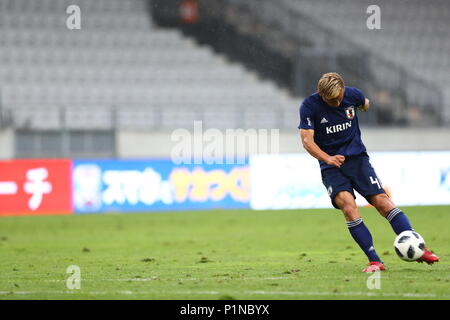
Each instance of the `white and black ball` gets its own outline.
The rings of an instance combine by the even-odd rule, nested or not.
[[[394,243],[394,247],[395,251],[400,258],[405,261],[415,261],[422,257],[424,253],[425,247],[425,241],[421,235],[414,231],[409,230],[401,233],[396,237]]]

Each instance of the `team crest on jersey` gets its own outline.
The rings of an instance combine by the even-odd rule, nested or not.
[[[355,115],[355,113],[354,106],[351,106],[345,109],[345,111],[346,115],[348,119],[353,119]]]

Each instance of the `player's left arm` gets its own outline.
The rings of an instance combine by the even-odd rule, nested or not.
[[[369,99],[365,98],[365,102],[364,105],[358,106],[358,110],[365,112],[368,111],[369,107],[370,109],[370,103]]]

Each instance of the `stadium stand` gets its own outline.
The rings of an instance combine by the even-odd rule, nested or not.
[[[349,0],[319,0],[315,1],[299,0],[283,0],[294,10],[308,15],[328,28],[332,28],[349,37],[357,44],[389,61],[404,68],[418,77],[442,87],[444,96],[443,100],[445,108],[444,116],[446,123],[450,122],[450,57],[450,2],[446,0],[435,0],[432,4],[419,0],[399,0],[395,1],[385,0],[375,1],[381,11],[381,29],[371,33],[369,38],[366,23],[368,15],[364,15],[368,7],[376,3],[368,0],[359,1]],[[419,93],[422,88],[411,88],[413,92]],[[419,95],[416,99],[420,99]]]
[[[448,37],[448,13],[450,2],[440,1],[431,9],[417,1],[386,1],[376,2],[381,6],[382,26],[381,30],[369,30],[366,23],[369,16],[366,9],[372,4],[368,1],[347,0],[343,1],[308,1],[284,0],[275,2],[268,0],[253,1],[239,0],[219,0],[212,2],[206,2],[212,17],[231,25],[245,35],[251,36],[290,60],[294,70],[290,88],[296,94],[302,96],[308,95],[314,88],[317,75],[330,70],[335,70],[343,74],[348,84],[360,87],[378,108],[361,120],[368,125],[419,126],[426,127],[446,124],[450,122],[450,103],[447,77],[449,69],[448,58],[448,44],[443,44]],[[260,68],[264,68],[264,61],[260,61]]]
[[[206,127],[229,128],[239,127],[268,128],[280,126],[280,113],[283,106],[296,106],[298,101],[269,81],[263,81],[240,65],[231,63],[205,46],[200,46],[177,31],[158,28],[152,22],[147,11],[147,3],[142,0],[131,1],[109,0],[92,1],[86,0],[69,1],[49,0],[36,1],[18,0],[11,1],[0,0],[1,15],[0,38],[0,79],[2,86],[1,100],[3,108],[11,110],[14,123],[17,128],[56,130],[62,127],[73,130],[124,128],[156,130],[191,127],[193,120],[203,120]],[[66,7],[75,4],[81,7],[81,30],[67,30],[66,25]],[[295,107],[287,118],[295,117],[297,112]]]
[[[192,128],[193,120],[203,120],[203,127],[226,128],[280,128],[297,135],[298,107],[301,97],[311,93],[320,74],[332,70],[342,73],[348,84],[360,87],[377,108],[361,117],[362,124],[376,126],[444,126],[450,123],[449,40],[450,2],[437,0],[433,6],[428,6],[417,0],[378,1],[382,11],[382,30],[367,31],[366,25],[368,1],[353,1],[235,0],[201,1],[199,22],[196,35],[193,24],[171,29],[155,19],[155,3],[166,4],[173,0],[38,0],[0,0],[0,127],[11,126],[15,129],[16,156],[116,156],[114,134],[121,130],[170,131],[176,128]],[[70,30],[66,27],[67,7],[74,4],[81,7],[81,30]],[[170,12],[178,20],[180,12],[175,9]]]

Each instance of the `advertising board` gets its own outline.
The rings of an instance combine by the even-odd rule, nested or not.
[[[225,209],[242,208],[248,208],[249,200],[248,167],[244,165],[174,165],[170,160],[138,160],[126,161],[104,160],[76,160],[73,166],[73,200],[76,213],[103,212],[123,211],[128,212],[178,210],[191,210],[221,208]]]
[[[0,215],[26,215],[49,214],[68,214],[72,213],[71,191],[71,160],[63,159],[48,159],[46,160],[22,160],[0,161]]]

